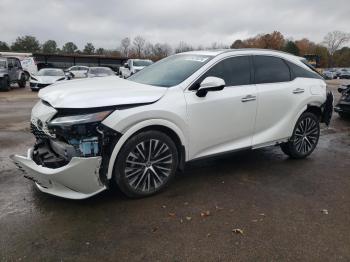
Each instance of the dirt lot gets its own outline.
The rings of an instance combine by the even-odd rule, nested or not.
[[[0,93],[0,261],[184,261],[350,261],[350,121],[343,120],[334,115],[330,129],[323,129],[318,147],[309,159],[296,161],[288,159],[277,147],[238,153],[219,158],[188,164],[184,173],[178,175],[174,182],[165,192],[149,198],[137,200],[128,200],[117,192],[108,191],[88,200],[80,201],[66,200],[40,193],[30,181],[26,180],[7,157],[14,153],[23,153],[35,141],[27,129],[31,108],[37,100],[37,94],[27,89],[16,89],[6,93]],[[232,232],[233,229],[242,229],[242,234]],[[336,95],[336,85],[330,85]]]

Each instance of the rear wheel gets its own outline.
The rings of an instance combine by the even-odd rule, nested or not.
[[[5,77],[0,78],[0,90],[9,91],[10,89],[10,84],[8,76],[3,76]]]
[[[177,169],[178,161],[178,154],[177,149],[173,141],[165,134],[161,132],[152,130],[139,133],[126,142],[119,153],[115,166],[114,173],[115,180],[121,191],[130,197],[135,198],[148,196],[157,193],[167,186],[174,176]]]
[[[305,112],[299,118],[293,131],[293,134],[289,141],[280,145],[283,152],[292,158],[299,159],[304,158],[311,154],[314,150],[318,142],[320,133],[319,118],[314,114],[309,112]]]
[[[26,85],[26,76],[23,74],[21,74],[20,81],[19,79],[18,84],[20,88],[24,88]]]

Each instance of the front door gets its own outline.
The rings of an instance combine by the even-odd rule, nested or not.
[[[225,80],[226,85],[224,89],[219,91],[208,92],[205,97],[198,97],[195,91],[185,91],[185,97],[187,104],[187,109],[190,137],[190,153],[189,157],[192,159],[248,147],[252,146],[252,139],[255,120],[257,103],[256,99],[257,93],[255,85],[252,84],[251,77],[251,58],[248,56],[237,56],[224,59],[212,67],[199,79],[195,85],[197,85],[206,77],[212,76],[221,78]]]

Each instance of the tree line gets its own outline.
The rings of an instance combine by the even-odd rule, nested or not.
[[[306,38],[295,40],[286,37],[278,31],[266,34],[259,34],[251,38],[235,40],[230,46],[215,42],[208,46],[193,46],[181,40],[178,45],[173,49],[168,43],[152,43],[141,36],[137,36],[133,39],[126,37],[121,40],[119,46],[115,49],[95,48],[92,43],[87,43],[81,51],[74,42],[66,42],[62,47],[58,47],[56,40],[48,40],[41,44],[36,37],[27,35],[19,37],[10,45],[3,41],[0,41],[0,51],[29,52],[34,53],[39,52],[53,54],[77,54],[119,56],[134,58],[147,58],[155,61],[165,57],[173,53],[180,53],[185,51],[215,49],[230,48],[234,49],[243,48],[254,48],[271,49],[283,51],[296,55],[301,56],[310,54],[320,56],[320,67],[330,67],[334,66],[343,67],[350,67],[350,48],[345,46],[350,40],[350,34],[339,31],[328,32],[321,43],[316,43]]]

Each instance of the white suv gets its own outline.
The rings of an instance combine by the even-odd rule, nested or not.
[[[27,156],[11,156],[15,162],[37,186],[41,191],[66,198],[77,199],[87,198],[104,190],[114,181],[128,197],[139,197],[151,195],[163,189],[175,175],[176,171],[184,168],[185,162],[222,153],[245,149],[251,149],[280,144],[284,153],[293,158],[303,158],[311,154],[317,145],[320,133],[320,121],[329,124],[332,112],[333,95],[326,93],[326,85],[323,78],[302,62],[301,58],[285,53],[267,50],[244,49],[244,50],[205,51],[191,52],[174,55],[157,62],[125,80],[113,77],[87,79],[78,81],[57,83],[40,91],[39,96],[41,100],[33,108],[31,122],[32,131],[37,139],[35,146],[29,150]]]

